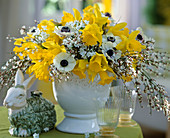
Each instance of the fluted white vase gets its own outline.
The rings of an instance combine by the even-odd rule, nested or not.
[[[86,79],[79,79],[79,77],[78,76],[73,74],[74,75],[71,75],[68,81],[59,82],[55,81],[53,83],[53,88],[54,96],[61,107],[63,108],[65,117],[64,119],[56,128],[60,131],[71,133],[80,133],[78,134],[87,133],[91,133],[99,131],[99,127],[97,123],[96,116],[96,99],[105,100],[106,100],[109,95],[110,89],[110,85],[99,85],[98,83],[100,80],[100,76],[96,77],[93,83],[89,83],[89,80],[87,76]]]

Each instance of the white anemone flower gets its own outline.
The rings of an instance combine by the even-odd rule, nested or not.
[[[145,42],[150,41],[155,42],[155,40],[146,36],[143,31],[141,27],[137,27],[137,29],[135,29],[140,31],[140,34],[136,37],[139,37],[139,40],[144,40]],[[141,35],[141,36],[140,37],[140,35]]]
[[[30,28],[28,33],[27,34],[33,35],[33,36],[41,34],[40,33],[40,32],[39,28],[37,28],[34,26]]]
[[[116,43],[114,43],[107,41],[109,42],[102,42],[102,48],[104,51],[110,49],[112,49],[117,46]]]
[[[57,55],[55,57],[53,61],[54,64],[57,69],[61,72],[68,72],[74,69],[75,65],[76,65],[76,61],[71,55],[64,52],[62,52]]]
[[[121,51],[116,49],[115,46],[116,48],[116,44],[111,42],[104,42],[106,43],[102,43],[102,51],[107,58],[108,56],[108,59],[112,60],[116,60],[120,58],[121,56]]]
[[[62,37],[63,36],[69,36],[74,35],[75,31],[76,33],[76,28],[75,30],[72,26],[55,26],[54,33],[55,33],[60,36]]]
[[[148,48],[154,48],[154,43],[155,43],[155,40],[152,38],[151,37],[148,37],[144,33],[141,27],[138,27],[136,30],[139,30],[140,32],[137,36],[136,38],[139,42],[146,44],[146,45]],[[151,43],[147,43],[147,42],[151,42]],[[147,43],[147,44],[146,44]]]
[[[102,42],[111,42],[116,44],[116,45],[120,43],[122,41],[120,37],[119,36],[115,36],[111,33],[107,33],[106,35],[103,35],[102,40]]]

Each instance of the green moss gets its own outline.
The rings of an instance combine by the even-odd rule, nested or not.
[[[8,117],[11,124],[10,129],[13,129],[14,136],[19,136],[19,130],[20,128],[28,130],[27,131],[27,133],[29,136],[34,134],[35,133],[39,133],[44,132],[44,128],[46,128],[53,129],[56,122],[56,113],[54,109],[54,105],[49,101],[43,98],[41,95],[37,96],[34,95],[28,99],[27,100],[27,105],[22,111]]]

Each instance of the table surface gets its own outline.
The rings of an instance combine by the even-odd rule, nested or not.
[[[119,138],[143,138],[142,132],[140,126],[138,125],[134,127],[118,127],[116,130],[115,134],[119,136],[121,137]],[[7,108],[3,107],[0,107],[0,138],[16,138],[9,135],[8,131],[10,124],[8,120],[8,112]],[[84,138],[85,136],[86,135],[77,134],[73,134],[65,133],[58,131],[55,129],[52,130],[46,133],[42,133],[40,134],[40,138],[72,138]],[[56,108],[57,117],[57,121],[56,125],[60,123],[63,119],[64,118],[63,111],[59,105],[56,105],[55,110]],[[90,135],[90,138],[93,138],[94,136],[95,135]],[[27,138],[31,138],[33,137],[29,137]]]

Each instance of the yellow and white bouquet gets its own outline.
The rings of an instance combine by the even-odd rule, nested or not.
[[[19,32],[24,36],[20,38],[13,38],[15,47],[13,50],[15,54],[2,68],[0,76],[1,82],[1,86],[5,86],[9,82],[13,81],[15,72],[19,68],[24,72],[35,75],[40,80],[53,80],[54,76],[59,81],[66,81],[69,79],[69,75],[74,74],[78,75],[81,80],[88,77],[91,84],[97,75],[101,77],[98,83],[100,85],[110,84],[113,80],[120,79],[124,82],[124,86],[128,89],[126,86],[126,82],[134,82],[138,96],[139,102],[142,102],[142,92],[146,93],[148,97],[148,101],[151,108],[155,108],[157,110],[163,110],[166,116],[169,113],[168,97],[163,87],[155,82],[148,74],[148,72],[153,72],[157,75],[161,75],[160,74],[157,68],[167,69],[163,66],[167,64],[166,59],[169,59],[165,53],[154,51],[154,41],[152,38],[148,38],[143,32],[141,28],[138,28],[134,31],[130,32],[128,28],[126,28],[127,23],[116,23],[109,13],[104,13],[100,11],[99,7],[96,5],[86,7],[83,11],[83,17],[77,9],[73,9],[74,15],[71,14],[64,11],[61,23],[54,20],[43,20],[39,23],[35,21],[36,25],[27,29],[24,25]],[[144,89],[142,91],[139,87],[143,85]],[[5,74],[9,74],[6,77]]]

